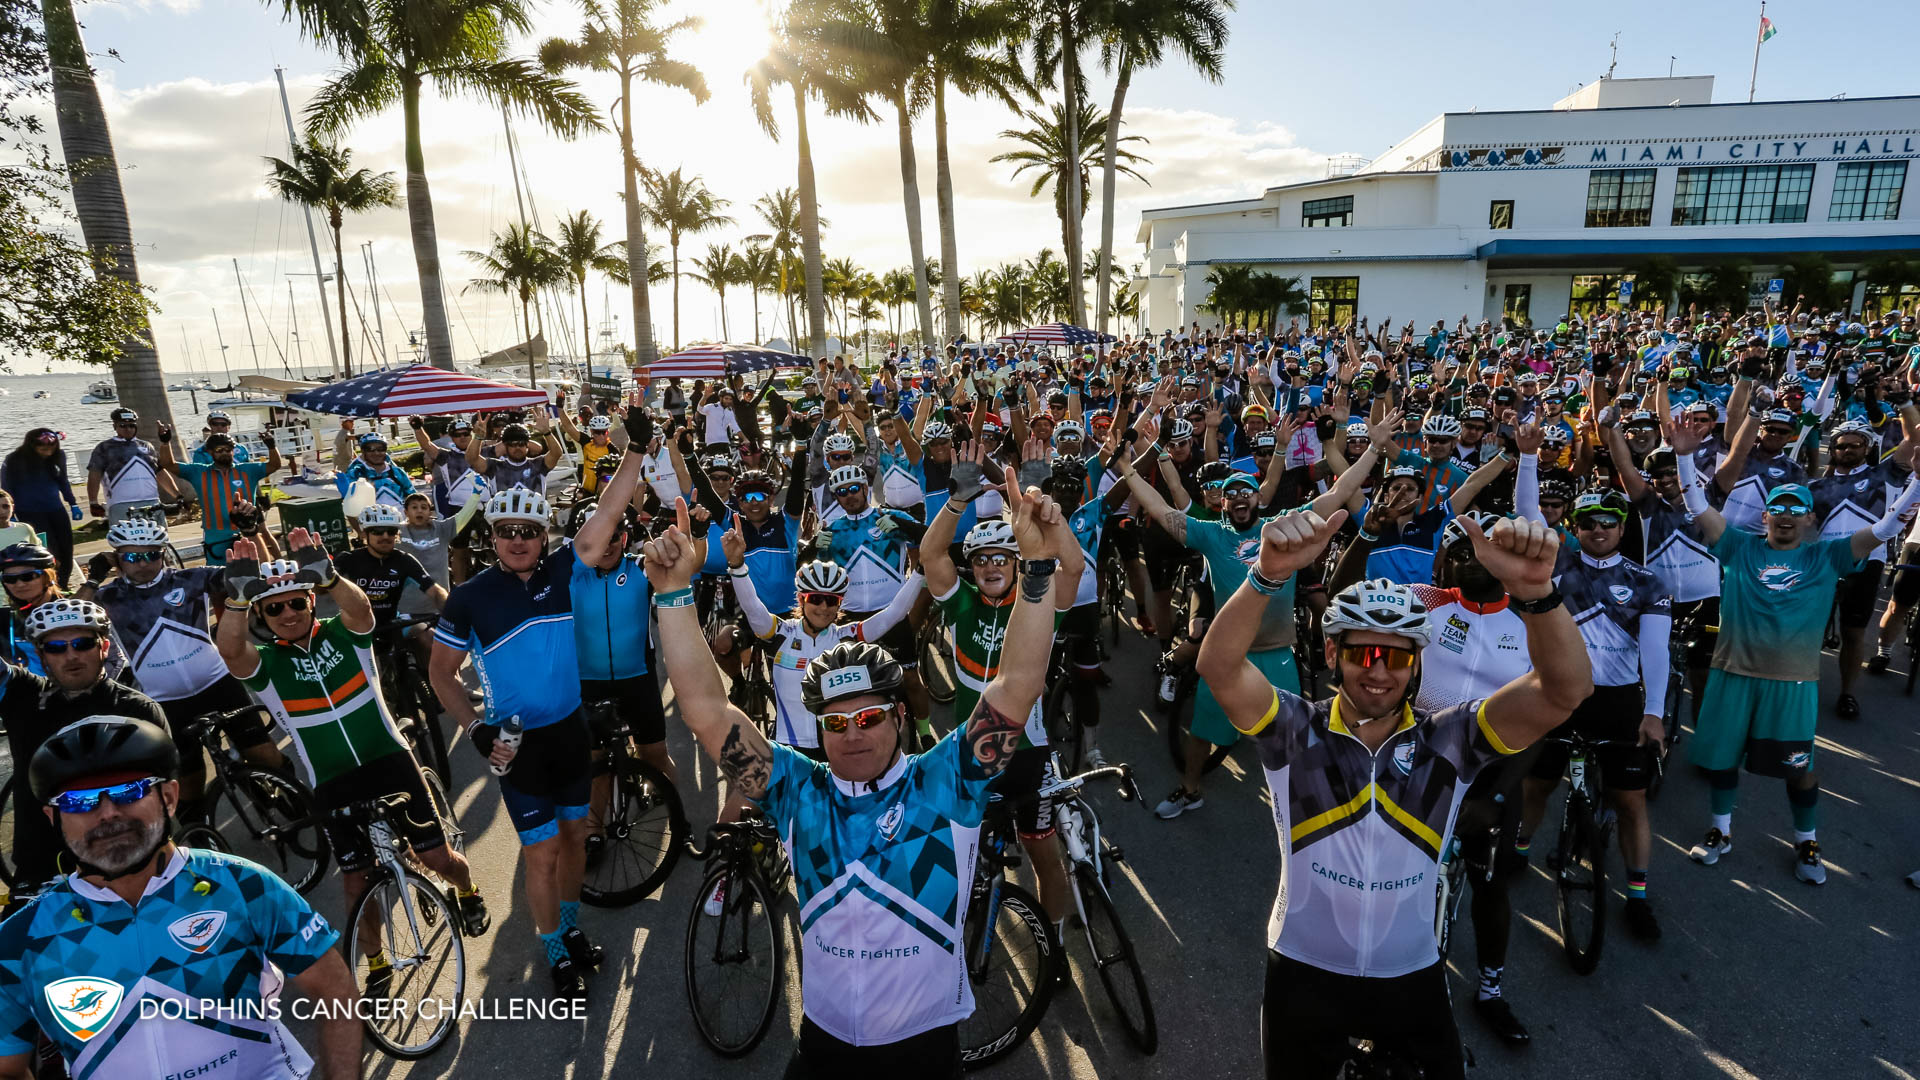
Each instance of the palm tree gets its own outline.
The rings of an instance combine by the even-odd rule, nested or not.
[[[566,268],[581,297],[583,324],[583,340],[589,374],[592,367],[591,320],[586,288],[589,271],[598,271],[612,276],[628,271],[628,264],[617,244],[601,244],[602,226],[585,210],[560,218],[553,241],[553,253]]]
[[[1205,279],[1211,287],[1209,298],[1199,307],[1221,318],[1223,326],[1231,328],[1238,324],[1239,317],[1249,310],[1252,304],[1252,269],[1244,265],[1220,265],[1210,270]]]
[[[1022,143],[1025,148],[996,155],[990,161],[1017,162],[1013,177],[1029,170],[1038,170],[1029,193],[1035,196],[1052,183],[1056,210],[1061,222],[1063,243],[1071,250],[1080,223],[1071,206],[1071,191],[1077,182],[1083,189],[1100,154],[1099,147],[1105,139],[1109,121],[1093,105],[1082,102],[1077,124],[1067,124],[1064,106],[1055,104],[1049,117],[1032,110],[1023,113],[1034,126],[1030,129],[1001,131],[1000,136]],[[1144,183],[1148,182],[1132,165],[1149,161],[1121,144],[1148,141],[1142,136],[1123,136],[1116,139],[1116,169]],[[1078,296],[1084,292],[1077,279],[1068,288]],[[1070,265],[1082,265],[1078,256],[1067,259]],[[1080,147],[1077,158],[1070,152],[1073,146]],[[1077,168],[1069,165],[1077,160]]]
[[[826,295],[841,301],[841,317],[838,324],[839,335],[844,348],[847,337],[846,332],[847,305],[857,290],[862,272],[851,259],[845,257],[827,261],[823,266],[823,287]]]
[[[1041,85],[1050,89],[1057,84],[1062,91],[1064,116],[1081,116],[1085,106],[1086,88],[1078,51],[1103,29],[1107,0],[1031,0],[1031,57]],[[1087,178],[1078,170],[1069,170],[1062,178],[1062,221],[1066,227],[1064,256],[1068,266],[1079,266],[1082,260],[1080,232]],[[1080,161],[1085,146],[1083,129],[1064,125],[1062,153],[1065,160]],[[1068,285],[1072,297],[1069,320],[1077,325],[1086,325],[1084,286],[1077,276]]]
[[[521,309],[521,324],[529,341],[534,335],[530,306],[539,289],[564,284],[568,279],[569,269],[557,256],[546,237],[526,226],[509,224],[505,232],[492,234],[492,247],[487,252],[467,251],[461,253],[491,276],[471,279],[463,291],[470,289],[503,294],[518,299]],[[529,355],[529,385],[533,385],[537,376],[531,349]]]
[[[1104,332],[1108,329],[1115,214],[1115,194],[1118,156],[1117,133],[1134,70],[1156,67],[1162,62],[1169,46],[1181,53],[1196,70],[1211,82],[1220,82],[1228,31],[1226,13],[1236,8],[1236,0],[1111,0],[1104,14],[1100,48],[1101,64],[1116,75],[1102,152],[1102,213],[1094,328]]]
[[[551,38],[540,47],[539,58],[549,73],[575,68],[615,72],[619,80],[617,128],[621,145],[627,252],[632,260],[628,273],[629,281],[646,265],[648,255],[643,226],[644,210],[638,192],[642,167],[635,152],[631,102],[635,80],[684,89],[703,105],[709,96],[704,76],[690,65],[667,57],[672,37],[681,31],[699,27],[704,20],[692,16],[661,27],[653,25],[659,0],[581,0],[586,17],[579,35],[573,39]],[[644,286],[631,289],[637,363],[649,364],[659,355],[652,335],[649,290]]]
[[[1309,311],[1309,294],[1300,287],[1300,278],[1296,276],[1284,277],[1263,271],[1252,274],[1246,298],[1251,310],[1260,316],[1262,327],[1270,332],[1277,326],[1277,319],[1280,315],[1297,316]]]
[[[116,280],[131,293],[143,296],[130,223],[111,134],[71,0],[43,0],[42,11],[57,126],[71,184],[71,194],[85,243],[93,256],[95,278]],[[171,424],[173,418],[158,357],[143,303],[134,332],[119,343],[116,356],[98,358],[111,363],[118,400],[139,412],[143,433],[151,436],[157,424]]]
[[[809,97],[817,97],[825,104],[828,114],[866,121],[874,118],[859,88],[847,78],[850,54],[833,46],[861,29],[835,17],[839,10],[836,0],[791,0],[773,27],[769,52],[746,73],[755,118],[770,137],[778,139],[779,131],[770,100],[774,85],[787,86],[793,97],[800,211],[800,236],[804,267],[808,320],[809,354],[824,352],[826,315],[819,233],[819,210],[806,108]]]
[[[293,162],[267,157],[270,171],[267,183],[287,201],[324,211],[333,239],[344,376],[351,377],[350,335],[342,255],[342,228],[345,214],[399,205],[392,172],[374,173],[367,169],[352,170],[351,151],[310,138],[293,149]]]
[[[924,259],[916,268],[898,268],[888,271],[882,276],[878,298],[887,308],[889,332],[897,342],[903,335],[896,326],[899,306],[918,301],[926,312],[920,327],[921,344],[929,343],[931,328],[930,299],[925,288],[916,288],[917,281],[924,278]]]
[[[930,49],[923,0],[870,0],[866,10],[876,22],[878,31],[858,38],[854,74],[860,90],[885,99],[896,113],[900,169],[910,257],[909,275],[918,288],[914,292],[922,340],[929,340],[932,332],[931,296],[925,285],[925,255],[917,173],[917,157],[913,140],[913,118],[929,104],[931,88],[925,63]]]
[[[946,94],[949,85],[964,96],[992,95],[1011,108],[1019,108],[1019,98],[1033,96],[1032,84],[1024,68],[1006,47],[1023,35],[1027,25],[1022,0],[927,0],[926,21],[936,138],[936,199],[939,222],[942,267],[952,268],[943,289],[944,337],[950,341],[964,337],[960,299],[954,196],[949,154]]]
[[[992,272],[989,281],[989,293],[985,306],[985,323],[987,327],[1006,331],[1020,328],[1027,320],[1028,313],[1026,276],[1023,267],[1016,263],[1003,264]]]
[[[739,257],[728,244],[711,246],[704,256],[698,259],[690,260],[695,270],[689,275],[713,288],[720,302],[721,328],[721,341],[731,341],[726,312],[725,291],[728,285],[745,283]]]
[[[773,232],[746,236],[747,243],[767,244],[775,257],[778,276],[778,295],[786,301],[788,337],[797,338],[791,301],[789,273],[801,244],[802,229],[799,197],[795,188],[783,188],[760,197],[754,204],[762,219]],[[815,215],[816,230],[825,230],[831,223]]]
[[[762,291],[778,288],[780,277],[779,260],[771,249],[764,247],[751,247],[739,256],[740,283],[747,285],[752,292],[754,309],[754,344],[762,343],[759,300]]]
[[[679,301],[679,245],[685,236],[698,234],[733,222],[732,218],[718,212],[730,202],[713,195],[700,178],[683,176],[680,168],[676,167],[669,174],[646,168],[641,175],[646,188],[645,210],[650,221],[667,231],[670,246],[673,283],[673,330],[674,350],[678,352],[681,343]]]

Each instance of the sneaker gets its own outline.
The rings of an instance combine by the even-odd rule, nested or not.
[[[1662,935],[1660,926],[1648,900],[1641,897],[1627,900],[1625,907],[1625,921],[1631,933],[1641,941],[1658,941]]]
[[[573,959],[569,956],[552,965],[550,970],[555,989],[555,996],[559,998],[575,998],[584,996],[586,986],[584,976]]]
[[[451,907],[457,912],[463,925],[464,933],[469,937],[479,937],[490,927],[490,915],[483,898],[478,892],[468,896],[461,896],[455,887],[448,887],[447,898]]]
[[[1908,876],[1906,879],[1909,885],[1920,890],[1920,871],[1916,871]]]
[[[1503,1043],[1514,1046],[1525,1045],[1530,1041],[1530,1034],[1527,1028],[1518,1020],[1510,1006],[1503,997],[1475,998],[1475,1010],[1483,1021]]]
[[[1701,843],[1688,850],[1688,854],[1691,859],[1705,865],[1715,865],[1722,856],[1731,852],[1732,848],[1730,835],[1724,834],[1717,828],[1709,827]]]
[[[724,909],[727,892],[727,883],[724,878],[715,884],[714,888],[703,904],[703,911],[706,916],[716,918],[720,916]]]
[[[393,969],[389,963],[376,968],[369,968],[366,975],[364,996],[371,998],[387,998],[390,994]]]
[[[1866,669],[1869,673],[1878,674],[1886,672],[1890,663],[1890,655],[1883,653],[1878,653],[1867,660]]]
[[[1794,868],[1797,879],[1812,885],[1823,885],[1826,880],[1826,873],[1817,840],[1807,840],[1796,845],[1797,862]]]
[[[585,868],[590,869],[596,868],[604,859],[607,847],[606,836],[602,833],[590,833],[586,839],[585,846]]]
[[[1852,694],[1842,693],[1836,701],[1836,715],[1841,718],[1856,719],[1860,716],[1861,709],[1857,700]]]
[[[1170,705],[1175,702],[1178,686],[1178,676],[1169,668],[1163,665],[1160,669],[1160,675],[1157,691],[1158,700],[1163,704]]]
[[[1183,787],[1177,789],[1164,800],[1155,807],[1155,814],[1163,820],[1170,820],[1179,816],[1185,812],[1202,808],[1204,804],[1203,796],[1197,792],[1189,792]]]
[[[561,938],[568,951],[568,959],[586,971],[591,971],[598,968],[604,960],[606,953],[604,947],[590,942],[582,930],[576,926],[566,931]]]
[[[1084,755],[1084,762],[1087,769],[1099,769],[1107,766],[1107,762],[1102,751],[1097,747],[1092,747],[1087,749]]]

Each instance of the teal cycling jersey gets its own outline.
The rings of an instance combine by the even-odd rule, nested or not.
[[[848,571],[849,582],[844,604],[848,611],[876,611],[886,606],[898,590],[905,576],[905,554],[909,544],[908,538],[898,530],[892,517],[878,508],[871,507],[857,516],[844,516],[823,526],[823,532],[830,538],[827,557]]]
[[[31,1052],[37,1027],[56,1045],[75,1080],[145,1076],[210,1080],[287,1080],[308,1075],[313,1063],[280,1021],[279,971],[301,974],[337,943],[338,933],[296,891],[268,870],[240,857],[179,847],[136,906],[73,875],[58,881],[0,925],[0,1057]]]
[[[974,1007],[963,946],[965,912],[992,778],[962,741],[964,728],[948,733],[929,753],[902,757],[877,780],[855,785],[786,746],[775,745],[772,778],[759,806],[775,824],[790,856],[799,907],[804,1015],[833,1037],[855,1045],[882,1045],[965,1019]]]
[[[607,680],[631,678],[647,673],[651,590],[638,557],[627,553],[609,570],[602,571],[575,557],[570,582],[573,633],[579,661],[580,679]]]

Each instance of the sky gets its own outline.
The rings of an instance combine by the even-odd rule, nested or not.
[[[1324,177],[1330,155],[1375,156],[1443,110],[1540,108],[1606,73],[1618,34],[1617,77],[1715,74],[1714,101],[1745,101],[1760,6],[1755,2],[1618,0],[1611,4],[1373,0],[1339,7],[1239,0],[1221,83],[1209,83],[1177,60],[1135,76],[1125,109],[1126,133],[1146,137],[1144,183],[1121,177],[1116,194],[1115,262],[1130,268],[1142,255],[1133,238],[1141,209],[1255,195],[1268,186]],[[154,336],[168,371],[219,369],[221,340],[234,367],[325,364],[326,348],[302,216],[265,188],[263,157],[288,155],[274,68],[283,67],[295,116],[338,64],[280,19],[280,5],[227,0],[124,0],[80,4],[84,35],[93,53],[123,175],[142,274],[159,306]],[[765,48],[763,0],[667,0],[667,15],[698,14],[707,20],[674,51],[706,71],[713,96],[702,106],[682,92],[643,86],[635,94],[639,156],[652,167],[697,173],[729,206],[735,225],[684,241],[681,262],[763,229],[752,204],[764,193],[797,183],[790,107],[778,115],[787,141],[774,142],[754,123],[740,75]],[[479,103],[429,98],[422,125],[457,357],[466,360],[517,341],[507,299],[464,287],[475,272],[463,254],[519,218],[500,116]],[[1779,32],[1760,49],[1759,100],[1914,93],[1907,64],[1854,62],[1882,51],[1873,28],[1910,25],[1911,11],[1898,2],[1783,0],[1766,7]],[[989,158],[1014,146],[998,133],[1027,123],[999,103],[950,100],[950,135],[963,274],[1061,247],[1051,199]],[[876,274],[909,264],[896,129],[891,114],[868,126],[817,115],[809,117],[828,258],[846,256]],[[617,139],[606,133],[568,142],[516,123],[533,213],[542,224],[582,209],[604,222],[609,241],[622,236]],[[390,210],[348,219],[345,237],[348,285],[357,296],[355,357],[375,324],[360,245],[371,245],[388,360],[405,354],[407,330],[419,327],[418,293],[404,211]],[[399,111],[357,124],[343,139],[360,165],[404,176]],[[721,338],[720,303],[702,283],[681,279],[681,342]],[[938,255],[931,116],[915,123],[926,251]],[[530,54],[545,37],[577,32],[579,7],[552,0],[534,8],[535,32],[513,50]],[[595,279],[587,291],[596,336],[609,313],[617,339],[630,344],[629,303]],[[754,338],[751,296],[736,287],[725,298],[728,339]],[[654,331],[664,346],[673,343],[671,286],[652,288]],[[610,108],[618,90],[609,75],[579,78],[591,99]],[[1089,252],[1096,250],[1100,213],[1097,172],[1085,222]],[[1088,57],[1092,93],[1105,109],[1113,83]],[[577,328],[582,317],[577,296],[548,312]],[[773,336],[771,297],[762,299],[760,338]]]

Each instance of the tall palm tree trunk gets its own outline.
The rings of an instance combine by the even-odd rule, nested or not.
[[[942,72],[936,69],[934,75],[934,100],[936,147],[936,197],[940,236],[943,297],[944,337],[949,341],[965,338],[961,320],[959,285],[959,267],[955,226],[954,199],[948,143],[945,98],[946,83]]]
[[[590,310],[587,294],[587,284],[586,279],[583,275],[577,279],[580,289],[582,313],[583,317],[583,350],[585,355],[588,377],[592,376],[592,346]]]
[[[807,125],[804,81],[797,79],[792,83],[796,113],[796,139],[798,158],[798,184],[801,203],[801,225],[808,328],[808,355],[816,359],[825,351],[825,330],[827,315],[824,291],[817,194]]]
[[[1080,181],[1079,111],[1077,39],[1070,11],[1062,14],[1062,71],[1065,102],[1066,156],[1069,164],[1067,180],[1067,222],[1066,259],[1068,270],[1070,305],[1070,321],[1077,325],[1086,324],[1086,299],[1082,271],[1083,263],[1081,229],[1083,194]]]
[[[720,307],[721,325],[721,337],[722,341],[730,340],[728,325],[724,287],[716,287]]]
[[[1121,115],[1133,68],[1130,52],[1123,51],[1119,59],[1116,82],[1104,138],[1102,173],[1103,208],[1096,290],[1096,321],[1094,328],[1103,333],[1108,332],[1112,298],[1111,292],[1112,260],[1115,224],[1115,197],[1117,166],[1117,143]]]
[[[329,212],[329,219],[335,250],[337,300],[341,325],[341,354],[343,365],[343,377],[352,378],[351,353],[345,285],[344,265],[342,259],[342,240],[343,212],[336,207]]]
[[[917,159],[913,142],[910,117],[904,91],[896,100],[902,181],[907,222],[907,231],[916,295],[922,345],[930,343],[932,330],[931,299],[927,285],[920,199],[917,180]]]
[[[449,324],[447,320],[431,195],[424,163],[420,122],[420,84],[418,76],[402,76],[402,83],[405,130],[406,202],[420,294],[428,360],[434,366],[447,370],[454,370]]]
[[[43,16],[59,135],[71,180],[73,200],[85,242],[95,258],[95,276],[113,277],[137,289],[140,281],[122,184],[110,132],[80,30],[70,0],[43,0]],[[137,332],[120,343],[121,354],[113,363],[113,378],[119,400],[140,413],[142,433],[151,437],[158,423],[173,423],[157,352],[144,313]]]
[[[761,335],[761,330],[759,296],[760,291],[757,284],[751,287],[753,300],[754,344],[759,346],[765,340]]]
[[[670,231],[669,237],[671,253],[673,328],[673,348],[676,353],[681,350],[680,319],[680,275],[678,257],[679,235]]]
[[[643,212],[638,189],[639,164],[633,148],[631,102],[632,74],[623,66],[621,73],[621,117],[619,134],[622,148],[626,238],[635,345],[635,363],[642,366],[651,364],[658,356],[651,326],[649,289],[649,257],[643,227]]]

